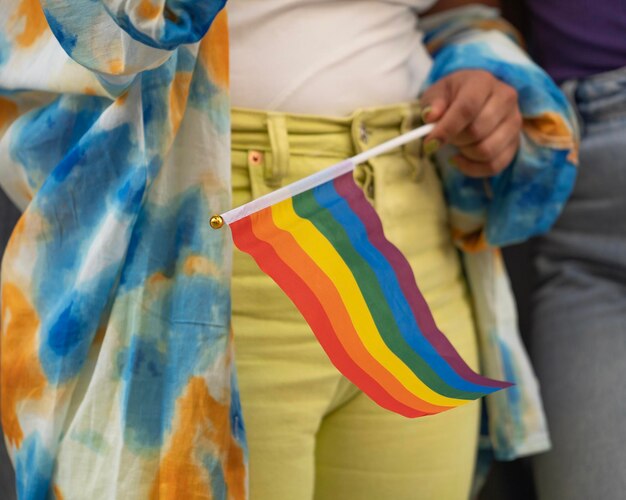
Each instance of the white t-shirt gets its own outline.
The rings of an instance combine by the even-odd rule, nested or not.
[[[233,106],[300,113],[342,116],[360,108],[405,102],[415,98],[431,66],[431,60],[422,43],[422,34],[418,28],[418,14],[433,5],[436,0],[230,0],[228,4],[231,52],[231,89]]]

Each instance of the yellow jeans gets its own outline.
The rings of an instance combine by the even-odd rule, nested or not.
[[[260,271],[250,256],[235,250],[232,289],[236,361],[250,456],[250,494],[252,500],[398,500],[411,499],[466,500],[469,494],[477,446],[479,407],[477,402],[434,416],[410,420],[380,408],[346,379],[331,364],[301,315],[275,283]],[[374,159],[357,169],[355,177],[380,215],[387,238],[404,253],[440,328],[474,369],[477,365],[477,349],[472,316],[458,255],[452,244],[440,181],[431,163],[419,159],[416,143]],[[411,127],[418,110],[414,104],[359,111],[349,118],[328,118],[234,109],[232,119],[233,202],[236,206],[398,135]]]

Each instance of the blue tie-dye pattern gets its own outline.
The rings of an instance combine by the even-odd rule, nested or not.
[[[190,50],[188,46],[182,46],[176,51],[177,59],[177,70],[183,72],[193,72],[196,67],[196,52]]]
[[[220,133],[228,133],[230,127],[229,114],[229,100],[210,80],[206,74],[202,72],[198,73],[196,72],[192,81],[190,91],[189,102],[194,108],[199,109],[208,114]]]
[[[173,325],[170,337],[161,341],[131,338],[131,346],[119,355],[120,374],[124,383],[122,392],[121,411],[125,433],[125,441],[135,453],[150,453],[162,445],[163,436],[170,431],[176,402],[194,371],[194,366],[201,367],[210,366],[216,355],[226,347],[226,339],[219,329],[207,329],[187,325],[186,331],[179,330]],[[195,330],[195,336],[189,335],[189,330]],[[215,354],[210,356],[210,350]]]
[[[118,192],[128,188],[127,175],[136,173],[137,166],[133,166],[131,129],[125,124],[108,131],[87,134],[58,164],[40,190],[41,195],[33,202],[32,210],[41,214],[51,226],[46,252],[42,252],[35,268],[42,275],[36,299],[48,341],[42,342],[40,356],[45,372],[52,381],[60,382],[75,375],[82,367],[91,343],[111,297],[113,284],[120,270],[118,262],[111,263],[88,283],[68,283],[68,277],[79,273],[83,263],[83,256],[89,249],[92,240],[88,235],[90,231],[95,235],[104,221],[111,213],[112,204],[120,208],[118,215],[121,219],[128,217],[124,212],[135,213],[142,197],[132,194],[121,205]],[[59,286],[62,282],[70,291],[59,295]],[[123,234],[116,234],[121,243],[128,237]],[[143,192],[143,185],[135,186],[136,191]],[[111,139],[117,145],[112,150],[109,146]],[[109,200],[105,193],[113,193],[113,200]],[[49,298],[56,295],[57,300],[51,304]],[[58,196],[66,202],[61,204],[57,203]],[[78,184],[82,190],[74,189]]]
[[[506,344],[500,341],[500,347],[502,351],[503,355],[502,354],[503,369],[507,380],[512,380],[516,378],[514,357]],[[521,400],[521,396],[519,387],[512,386],[507,396],[513,404],[520,404]]]
[[[44,8],[44,12],[49,26],[59,43],[68,54],[71,57],[77,43],[77,37],[74,35],[66,31],[63,26],[55,17],[51,12]]]
[[[134,213],[136,209],[142,202],[144,197],[147,184],[147,178],[150,167],[143,169],[137,169],[129,171],[125,177],[126,181],[115,195],[113,204],[116,210],[130,214]]]
[[[67,153],[83,136],[94,124],[109,104],[106,99],[82,96],[63,96],[44,107],[33,111],[22,116],[15,125],[15,131],[16,137],[11,145],[11,155],[13,159],[23,165],[27,173],[31,187],[36,193],[43,183]]]
[[[175,267],[181,256],[187,254],[214,255],[216,235],[199,215],[204,214],[210,217],[209,210],[199,188],[193,188],[178,197],[167,207],[162,207],[149,205],[139,214],[134,233],[129,244],[125,266],[120,279],[120,290],[123,292],[143,284],[146,278],[158,271],[171,278],[176,271]]]
[[[152,452],[161,445],[166,423],[169,423],[173,410],[173,403],[167,395],[170,390],[170,385],[166,377],[167,355],[160,349],[155,341],[143,339],[140,335],[134,335],[128,348],[118,354],[118,363],[120,367],[121,375],[125,383],[121,395],[122,418],[124,422],[125,440],[130,449],[137,453]]]
[[[138,217],[119,284],[119,293],[124,294],[145,283],[148,278],[158,272],[172,281],[165,294],[157,292],[143,298],[143,306],[149,313],[141,326],[141,330],[133,333],[143,339],[142,343],[129,347],[124,356],[151,359],[153,363],[161,362],[158,380],[147,377],[137,377],[131,366],[121,372],[124,383],[123,412],[125,429],[141,446],[152,447],[160,445],[163,432],[169,429],[176,399],[180,396],[194,370],[210,366],[226,346],[226,319],[229,313],[229,302],[227,294],[213,276],[187,276],[174,266],[190,255],[216,255],[211,242],[217,236],[199,216],[209,213],[199,189],[193,188],[166,210],[148,204]],[[143,415],[154,415],[159,421],[145,430],[143,421]],[[206,296],[213,297],[212,306],[207,308]],[[166,322],[167,336],[162,336],[163,322]],[[157,394],[150,388],[154,385],[161,387]],[[154,354],[164,352],[164,358]],[[150,332],[157,332],[157,337]]]
[[[16,485],[17,495],[19,499],[44,499],[49,498],[49,494],[54,461],[43,443],[39,434],[35,432],[25,440],[21,448],[14,458],[15,471],[17,478]]]
[[[224,478],[224,472],[221,463],[215,460],[214,456],[208,455],[203,456],[203,464],[209,475],[211,477],[215,479],[211,485],[212,500],[227,500],[228,496],[227,495],[226,482]]]
[[[180,45],[198,42],[205,34],[216,16],[226,4],[225,0],[218,2],[205,2],[177,0],[167,0],[165,4],[167,9],[177,18],[175,22],[164,16],[157,33],[147,33],[138,26],[137,20],[133,20],[125,10],[119,13],[112,11],[108,5],[109,2],[102,2],[109,13],[116,21],[120,27],[136,40],[148,46],[160,49],[172,50]]]
[[[9,43],[0,31],[0,66],[6,63],[10,55],[11,47]]]
[[[487,240],[496,245],[510,244],[547,231],[557,218],[572,190],[576,177],[576,168],[566,158],[568,151],[549,151],[526,155],[523,161],[515,161],[511,167],[493,180],[493,197],[488,206],[486,230]],[[521,144],[521,149],[530,148],[526,139]],[[561,171],[557,172],[557,165],[566,165]],[[554,170],[546,167],[546,165],[555,165]]]
[[[247,450],[247,446],[245,428],[239,394],[238,384],[235,371],[231,376],[231,384],[232,390],[231,394],[230,417],[231,431],[236,440]]]

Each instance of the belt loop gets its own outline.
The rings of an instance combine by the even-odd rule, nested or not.
[[[571,79],[566,81],[561,84],[561,89],[568,100],[576,116],[580,128],[580,132],[581,136],[584,135],[584,126],[585,124],[578,105],[577,98],[577,93],[579,85],[580,80],[576,79]]]
[[[361,109],[354,111],[352,116],[351,127],[351,133],[353,146],[356,154],[360,153],[368,149],[368,145],[370,138],[370,132],[367,127],[367,118],[369,117],[369,113]]]
[[[353,146],[356,153],[360,153],[368,149],[368,142],[370,142],[370,131],[367,126],[367,120],[370,114],[365,111],[358,109],[353,116],[351,126],[351,133]],[[354,178],[356,183],[362,188],[367,199],[373,204],[375,203],[374,165],[369,161],[357,165],[354,172]]]
[[[267,116],[267,128],[270,142],[271,152],[271,158],[268,158],[264,166],[264,180],[268,187],[276,187],[280,186],[283,180],[288,173],[290,156],[289,141],[285,114],[269,112]]]
[[[420,182],[423,178],[426,160],[422,156],[421,152],[422,146],[422,139],[403,145],[403,154],[407,162],[411,165],[413,172],[413,178],[416,182]],[[403,115],[400,130],[401,134],[408,132],[421,123],[421,108],[418,106],[408,106],[401,111]]]

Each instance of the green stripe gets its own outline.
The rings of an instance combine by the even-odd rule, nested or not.
[[[331,243],[353,274],[366,302],[381,336],[386,345],[412,370],[414,374],[433,390],[444,396],[459,399],[474,400],[481,394],[459,390],[446,383],[432,368],[421,355],[415,352],[402,336],[376,275],[370,266],[354,248],[343,225],[337,221],[327,209],[318,203],[311,190],[297,196],[293,198],[293,207],[297,215],[312,222],[319,231]]]

